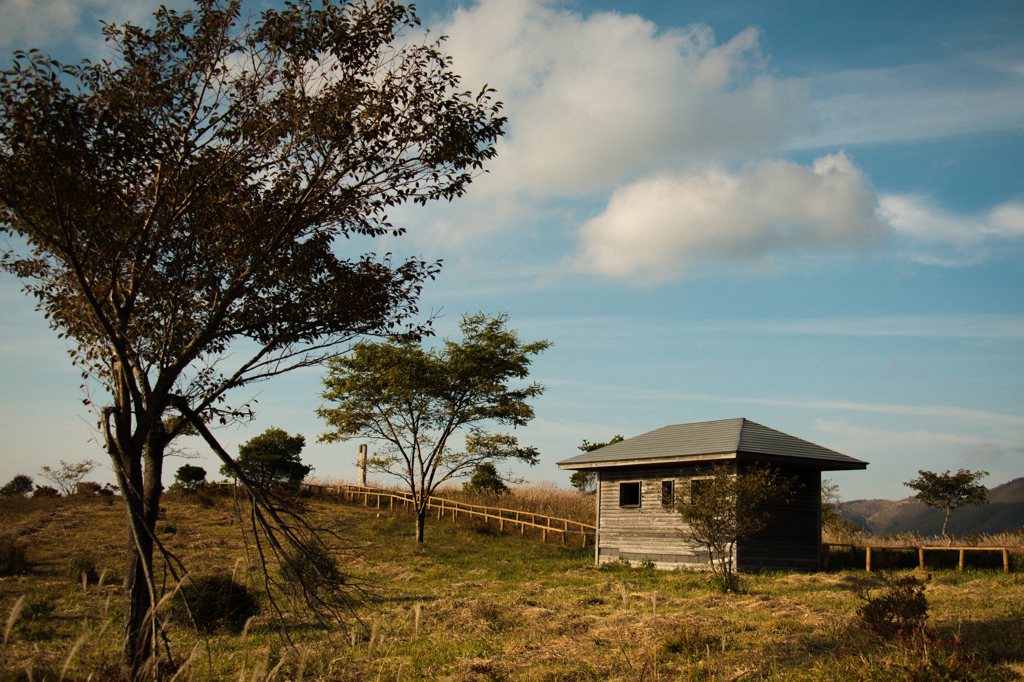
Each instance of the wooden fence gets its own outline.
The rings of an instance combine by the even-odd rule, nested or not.
[[[501,532],[505,531],[506,525],[519,530],[524,537],[528,528],[540,529],[542,542],[546,542],[550,533],[558,533],[563,546],[577,536],[584,547],[595,538],[596,527],[570,520],[530,512],[468,504],[433,496],[428,501],[427,509],[436,513],[438,521],[449,516],[454,523],[460,516],[481,518],[497,522]],[[362,501],[364,506],[393,510],[398,504],[405,508],[412,507],[413,497],[411,493],[385,490],[346,484],[335,486],[325,486],[301,483],[301,489],[320,494],[336,494],[349,501]]]
[[[965,552],[984,552],[989,551],[1002,553],[1003,567],[1005,573],[1010,573],[1010,552],[1020,548],[988,547],[910,546],[864,545],[840,543],[822,543],[823,565],[826,571],[829,567],[829,558],[833,547],[849,548],[851,552],[861,549],[865,550],[866,554],[865,568],[868,572],[872,572],[872,551],[917,551],[919,567],[924,570],[926,566],[925,561],[925,552],[946,551],[959,551],[958,571],[963,571],[965,566]]]

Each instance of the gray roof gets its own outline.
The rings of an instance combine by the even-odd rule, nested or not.
[[[868,466],[866,462],[767,427],[743,418],[730,419],[668,426],[558,462],[559,469],[588,469],[615,466],[723,459],[745,459],[784,462],[817,467],[822,470],[863,469]]]

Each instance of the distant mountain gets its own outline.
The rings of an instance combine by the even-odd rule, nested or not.
[[[916,532],[924,536],[940,535],[944,516],[943,511],[926,507],[912,497],[899,500],[859,500],[843,503],[841,516],[878,536],[909,532]],[[1009,530],[1024,528],[1024,478],[1019,478],[989,490],[989,504],[978,507],[971,505],[959,508],[953,512],[947,530],[951,535],[996,534]]]

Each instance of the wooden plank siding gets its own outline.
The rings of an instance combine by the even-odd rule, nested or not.
[[[675,464],[670,466],[650,467],[611,468],[600,470],[598,497],[598,538],[596,550],[597,564],[625,559],[633,563],[645,560],[652,561],[660,568],[686,567],[697,568],[706,566],[708,559],[707,552],[684,542],[677,531],[684,525],[675,509],[662,506],[662,481],[674,482],[676,503],[681,502],[689,493],[689,481],[693,476],[707,475],[695,466]],[[641,499],[639,507],[620,507],[620,483],[640,482]]]
[[[597,564],[625,559],[632,563],[651,560],[658,568],[706,568],[708,561],[707,551],[684,542],[678,532],[684,526],[677,512],[662,505],[662,481],[673,481],[676,504],[688,501],[690,480],[711,474],[709,468],[676,464],[660,467],[607,468],[600,471],[597,500],[598,539],[594,550]],[[799,486],[792,503],[773,505],[773,519],[768,528],[756,537],[737,544],[735,560],[738,570],[817,570],[821,555],[820,524],[820,471],[801,467],[779,467],[783,476],[797,479]],[[620,483],[640,483],[641,497],[640,506],[620,507]],[[737,464],[729,463],[730,471],[735,474]]]
[[[787,504],[775,504],[770,506],[772,517],[768,527],[755,537],[737,544],[737,567],[741,570],[753,571],[762,570],[819,570],[821,554],[821,500],[820,496],[821,472],[814,469],[778,466],[779,475],[788,478],[796,478],[798,487],[791,502]]]

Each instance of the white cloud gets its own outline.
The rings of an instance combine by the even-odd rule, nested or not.
[[[658,175],[638,181],[614,193],[605,211],[582,225],[580,251],[574,262],[575,269],[643,283],[654,283],[680,278],[692,263],[709,259],[763,263],[774,256],[821,250],[866,248],[887,240],[889,227],[876,216],[878,201],[867,180],[842,152],[818,159],[811,168],[784,161],[765,161],[735,176],[716,166],[700,171]]]
[[[990,257],[993,245],[1024,238],[1024,204],[1013,202],[1004,203],[983,214],[971,216],[958,215],[936,206],[923,197],[912,195],[889,195],[880,198],[881,214],[899,236],[906,238],[908,245],[907,257],[916,262],[934,265],[969,265],[978,263]]]
[[[581,195],[609,188],[666,164],[727,154],[762,151],[779,142],[792,122],[800,117],[805,98],[801,83],[776,79],[767,70],[757,29],[748,28],[721,45],[710,28],[703,25],[663,30],[638,16],[598,11],[586,17],[541,0],[483,0],[470,8],[457,10],[442,30],[449,36],[447,46],[466,85],[478,89],[484,82],[496,88],[509,116],[508,134],[499,144],[499,156],[480,184],[492,192],[526,193],[536,196]]]

